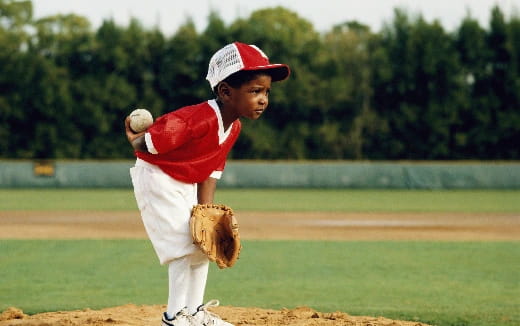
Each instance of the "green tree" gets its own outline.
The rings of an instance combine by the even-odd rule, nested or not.
[[[71,98],[68,91],[68,71],[56,65],[54,58],[49,59],[51,51],[44,51],[40,46],[40,25],[34,25],[36,32],[36,37],[32,36],[32,5],[30,1],[1,1],[0,6],[3,24],[0,30],[0,40],[3,49],[1,53],[2,68],[0,70],[2,89],[0,97],[2,104],[2,133],[8,141],[2,141],[1,146],[4,157],[29,158],[69,157],[75,150],[68,145],[68,140],[74,138],[75,134],[67,122],[71,112]]]
[[[33,14],[33,7],[31,1],[0,0],[0,17],[2,17],[2,22],[0,25],[3,31],[7,30],[15,34],[20,35],[26,35],[25,27],[31,23]]]
[[[312,68],[312,64],[321,48],[320,36],[314,29],[310,22],[300,17],[295,13],[282,7],[277,7],[254,11],[249,18],[236,20],[230,27],[230,33],[235,40],[259,46],[269,57],[271,62],[281,62],[286,63],[292,68],[290,82],[273,85],[270,100],[269,108],[263,117],[277,134],[277,141],[273,144],[271,154],[267,157],[295,159],[309,157],[307,144],[312,135],[310,131],[313,118],[313,102],[315,98],[315,84],[318,80],[315,72]],[[248,133],[236,146],[237,150],[233,153],[240,152],[241,157],[247,158],[253,156],[248,147],[242,145],[248,143],[254,143],[256,139],[248,139]]]
[[[482,123],[478,107],[475,105],[483,95],[480,92],[482,82],[487,76],[489,52],[486,42],[486,32],[479,24],[477,20],[468,16],[462,22],[454,36],[454,42],[460,61],[460,71],[459,76],[461,85],[460,90],[460,95],[459,120],[455,126],[455,144],[456,150],[452,158],[461,159],[467,159],[474,158],[480,150],[478,145],[475,141],[475,136],[479,137],[478,130],[482,128]]]
[[[393,24],[383,29],[379,44],[384,49],[379,55],[379,62],[387,62],[388,67],[379,65],[374,73],[374,109],[388,123],[389,133],[388,138],[380,144],[380,150],[387,153],[387,158],[398,159],[448,159],[453,151],[454,126],[458,117],[456,101],[458,86],[457,78],[458,60],[450,37],[438,22],[428,23],[420,16],[413,22],[403,10],[396,10]]]
[[[376,34],[360,22],[345,22],[322,34],[315,31],[311,23],[284,7],[261,9],[227,26],[216,11],[210,12],[206,29],[200,35],[190,18],[168,39],[157,29],[145,29],[136,18],[126,26],[117,26],[113,20],[105,20],[97,30],[92,30],[88,19],[75,15],[55,15],[33,21],[31,1],[0,0],[0,156],[12,158],[112,158],[131,157],[132,153],[123,134],[123,119],[135,107],[147,107],[155,116],[207,99],[212,95],[205,78],[209,58],[220,47],[235,40],[257,45],[269,55],[272,62],[283,62],[290,65],[292,72],[290,81],[273,85],[269,109],[259,121],[243,121],[243,132],[232,153],[234,159],[517,159],[520,153],[517,141],[520,137],[520,19],[514,14],[508,22],[498,7],[492,8],[489,29],[481,28],[477,21],[468,15],[454,33],[446,33],[438,21],[426,22],[421,15],[411,16],[403,10],[396,9],[393,21]]]
[[[364,158],[363,149],[366,134],[370,125],[368,118],[372,113],[371,104],[372,93],[371,76],[372,72],[369,47],[373,35],[368,27],[357,22],[347,22],[335,27],[323,36],[323,48],[327,51],[322,51],[317,58],[315,67],[319,75],[319,80],[316,84],[316,100],[313,104],[320,112],[320,125],[317,127],[313,154],[314,158],[325,157],[340,159],[350,158],[359,159]]]
[[[520,100],[518,80],[518,62],[513,60],[519,56],[513,52],[519,46],[513,46],[511,30],[498,6],[492,9],[490,28],[487,40],[487,44],[490,51],[490,58],[489,67],[490,73],[484,82],[486,87],[487,103],[490,122],[486,129],[488,136],[487,140],[482,139],[481,141],[486,151],[485,158],[511,159],[519,156],[518,140],[520,136]]]
[[[235,39],[232,34],[232,31],[230,31],[230,27],[225,24],[218,11],[212,10],[208,17],[208,22],[206,27],[201,35],[200,34],[199,40],[201,43],[201,50],[200,55],[204,58],[203,61],[206,65],[209,61],[211,56],[219,49],[224,45],[240,39]]]
[[[29,55],[27,52],[30,36],[27,31],[26,27],[30,24],[32,17],[32,3],[29,1],[20,1],[0,0],[0,116],[0,157],[16,157],[16,152],[18,147],[13,139],[12,135],[21,132],[15,127],[27,117],[21,106],[23,99],[19,97],[19,92],[30,85],[22,71],[25,66],[26,59]],[[12,78],[17,75],[20,78]]]
[[[183,106],[195,104],[207,98],[209,90],[204,81],[204,59],[201,54],[202,45],[193,21],[189,20],[183,24],[171,38],[166,41],[164,51],[162,65],[162,69],[158,76],[160,94],[164,97],[167,107],[167,111],[175,110]]]

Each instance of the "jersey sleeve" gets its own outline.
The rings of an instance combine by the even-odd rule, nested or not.
[[[176,116],[172,113],[162,116],[156,120],[152,126],[148,129],[147,134],[149,134],[147,141],[151,143],[154,150],[152,153],[165,153],[177,148],[187,142],[190,138],[190,130],[184,120]]]
[[[221,179],[223,171],[224,171],[226,161],[225,160],[211,173],[210,177],[214,178],[215,179]]]
[[[223,171],[216,171],[216,170],[212,172],[210,176],[212,178],[219,180],[221,179]]]

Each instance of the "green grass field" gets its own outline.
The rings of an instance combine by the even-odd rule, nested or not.
[[[228,204],[238,210],[273,211],[292,211],[297,210],[308,211],[379,212],[520,212],[520,190],[459,190],[453,191],[437,190],[433,191],[427,190],[418,191],[398,190],[352,190],[330,189],[325,190],[307,189],[223,189],[217,191],[215,201]],[[122,189],[0,189],[0,210],[137,210],[132,190]]]
[[[228,271],[211,267],[206,298],[219,298],[224,305],[249,306],[278,309],[305,305],[324,312],[340,310],[353,315],[368,315],[419,321],[437,325],[513,326],[520,323],[520,242],[473,242],[389,241],[385,242],[279,241],[244,241],[244,249],[237,265]],[[166,268],[159,266],[149,242],[145,240],[0,240],[0,311],[14,305],[28,313],[89,308],[93,309],[130,303],[141,304],[161,304],[166,302]],[[519,191],[409,191],[273,190],[220,190],[217,199],[240,209],[263,210],[292,210],[303,205],[303,210],[311,210],[360,211],[506,212],[520,213]],[[131,190],[0,190],[0,210],[136,210]]]
[[[420,321],[438,325],[514,325],[520,324],[519,293],[520,244],[496,242],[438,243],[432,242],[322,242],[288,241],[245,241],[241,258],[234,268],[220,271],[212,264],[206,295],[206,299],[219,298],[224,305],[264,307],[278,309],[284,307],[291,308],[304,305],[322,311],[344,311],[354,315],[367,315]],[[0,288],[0,311],[14,305],[28,313],[89,308],[93,309],[130,303],[141,304],[161,304],[166,302],[167,273],[165,267],[159,267],[149,242],[145,240],[93,240],[59,241],[3,240],[0,244],[1,251]]]

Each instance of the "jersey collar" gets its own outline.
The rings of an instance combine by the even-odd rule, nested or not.
[[[222,116],[218,105],[215,99],[211,100],[209,100],[208,103],[215,113],[216,116],[218,121],[218,129],[219,145],[223,143],[228,137],[230,134],[234,122],[231,124],[227,130],[224,130],[224,128]]]

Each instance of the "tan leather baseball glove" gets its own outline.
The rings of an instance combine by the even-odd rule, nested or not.
[[[190,229],[194,243],[207,255],[210,260],[216,262],[220,269],[233,266],[238,258],[241,248],[238,224],[232,209],[226,205],[218,204],[199,204],[194,206],[192,212],[190,220]]]

